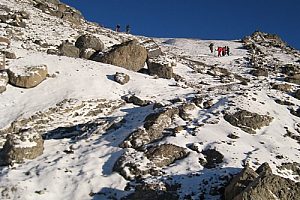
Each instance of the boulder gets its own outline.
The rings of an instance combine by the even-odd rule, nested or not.
[[[146,49],[148,54],[147,54],[148,59],[160,56],[161,54],[162,56],[162,51],[161,49],[153,39],[148,39],[146,40],[141,43]]]
[[[67,42],[63,42],[59,47],[59,54],[63,56],[78,58],[79,56],[80,50],[72,44]]]
[[[285,77],[285,81],[296,84],[300,85],[300,74],[297,74],[290,76],[286,78]]]
[[[46,79],[48,73],[47,66],[45,65],[40,65],[36,66],[19,66],[11,67],[7,70],[9,78],[9,83],[15,86],[25,88],[31,88],[36,86]]]
[[[161,111],[157,113],[153,113],[147,116],[145,120],[144,127],[140,128],[135,131],[127,138],[124,141],[121,145],[121,147],[124,147],[139,148],[146,144],[150,143],[154,141],[163,137],[163,130],[171,125],[172,119],[174,116],[179,114],[179,112],[178,108],[168,108],[168,109]]]
[[[75,45],[78,48],[82,50],[83,49],[93,49],[97,51],[102,51],[104,48],[104,43],[99,39],[95,36],[88,34],[84,34],[86,35],[82,35],[76,40]]]
[[[208,169],[217,167],[217,165],[223,162],[223,160],[224,156],[218,151],[215,149],[206,149],[208,150],[204,150],[201,152],[204,156],[206,160],[207,161],[203,161],[202,165],[206,168],[208,168]]]
[[[24,162],[25,159],[34,159],[39,156],[42,155],[44,148],[44,142],[42,138],[39,134],[32,130],[27,130],[17,134],[11,134],[7,136],[6,141],[0,153],[2,160],[2,165],[8,165],[14,163],[20,163]]]
[[[268,77],[268,70],[267,70],[263,68],[259,68],[259,69],[252,70],[250,73],[254,76],[258,76],[257,77],[261,76]]]
[[[124,73],[116,72],[116,74],[114,76],[114,81],[115,81],[120,84],[123,85],[129,82],[130,78],[129,75],[128,75]]]
[[[252,113],[248,111],[244,110],[240,110],[233,114],[225,114],[224,119],[230,123],[231,125],[236,126],[240,128],[244,131],[251,134],[255,134],[255,129],[258,129],[264,126],[268,126],[273,119],[272,117],[265,115],[260,115],[256,113]]]
[[[173,163],[174,161],[187,157],[189,153],[186,149],[172,144],[161,144],[163,145],[156,146],[151,148],[147,150],[146,155],[149,160],[154,163],[154,165],[158,167],[162,167],[167,166]]]
[[[152,181],[151,183],[144,182],[140,183],[135,186],[135,191],[129,195],[121,199],[122,200],[142,200],[140,199],[147,200],[177,200],[179,199],[179,195],[176,193],[176,189],[175,191],[169,191],[167,185],[161,182],[159,182],[157,183]]]
[[[150,104],[152,102],[148,100],[143,100],[137,96],[135,95],[125,95],[127,96],[123,96],[122,99],[126,101],[128,103],[133,103],[135,105],[142,106],[146,106]]]
[[[171,79],[173,76],[173,72],[172,63],[164,58],[162,57],[159,57],[155,58],[148,58],[147,60],[147,64],[150,75],[156,75],[160,78],[162,78]]]
[[[229,185],[225,189],[225,200],[264,200],[266,199],[271,200],[275,200],[279,199],[281,200],[300,199],[300,183],[293,182],[292,180],[273,174],[271,169],[267,163],[264,163],[254,172],[248,165],[243,171],[233,178]]]
[[[6,86],[9,80],[7,72],[3,71],[0,71],[0,94],[4,92],[5,90],[6,92]]]
[[[272,89],[280,90],[281,91],[286,92],[290,92],[292,90],[292,86],[289,84],[274,84],[272,87]]]
[[[0,52],[4,55],[6,55],[4,56],[8,59],[16,59],[16,56],[14,52],[7,50],[5,50]]]
[[[101,53],[93,55],[91,59],[98,62],[101,62],[114,65],[133,71],[138,71],[144,67],[147,57],[147,52],[145,48],[146,47],[141,46],[136,40],[132,40],[118,45],[114,45],[109,51],[105,53]]]
[[[259,176],[254,170],[247,165],[243,170],[232,179],[230,183],[225,189],[224,196],[225,196],[225,200],[231,200],[236,196],[242,192],[253,180]]]

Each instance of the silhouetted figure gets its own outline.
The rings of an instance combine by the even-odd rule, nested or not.
[[[225,56],[226,54],[226,47],[222,47],[222,56]]]
[[[214,44],[212,43],[210,43],[209,47],[212,54],[214,49],[212,48],[214,48]]]
[[[130,32],[130,26],[128,25],[127,24],[125,30],[128,35]]]
[[[230,50],[229,46],[226,46],[226,52],[229,57],[230,54]]]
[[[217,49],[218,53],[218,57],[222,56],[222,52],[223,48],[222,47],[218,47]]]
[[[121,26],[118,24],[117,23],[115,31],[117,32],[121,32],[120,31]]]

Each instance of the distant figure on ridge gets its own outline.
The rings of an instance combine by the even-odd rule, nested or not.
[[[210,43],[209,47],[212,54],[214,49],[214,44],[212,43]]]
[[[118,24],[117,23],[115,31],[117,32],[121,32],[120,31],[121,26]]]
[[[226,46],[226,51],[228,57],[230,54],[230,50],[229,46]]]
[[[130,32],[130,26],[128,25],[127,24],[125,30],[128,35]]]
[[[223,48],[222,47],[218,47],[217,49],[218,53],[218,57],[222,56],[222,52]]]
[[[226,49],[227,49],[225,45],[223,48],[222,46],[222,56],[225,56],[226,54]]]

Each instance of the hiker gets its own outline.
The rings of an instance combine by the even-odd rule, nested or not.
[[[226,46],[224,47],[222,47],[222,56],[225,56],[226,54]]]
[[[209,47],[212,54],[214,49],[214,44],[212,43],[210,43]]]
[[[228,57],[230,55],[230,51],[229,46],[226,46],[226,51]]]
[[[222,50],[223,48],[222,47],[218,47],[217,49],[218,53],[218,57],[222,56]]]
[[[115,31],[118,32],[120,32],[120,28],[121,28],[119,24],[117,24],[116,27]]]
[[[130,26],[128,25],[127,24],[125,29],[127,34],[131,33],[130,32]]]

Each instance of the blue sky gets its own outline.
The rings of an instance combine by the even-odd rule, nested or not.
[[[245,36],[250,34],[256,30],[260,30],[265,32],[278,34],[290,45],[295,48],[300,49],[300,0],[60,0],[63,2],[81,11],[86,19],[103,25],[106,27],[114,29],[116,24],[120,24],[123,32],[127,23],[130,25],[133,34],[143,35],[153,37],[170,37],[212,39],[240,39]]]

